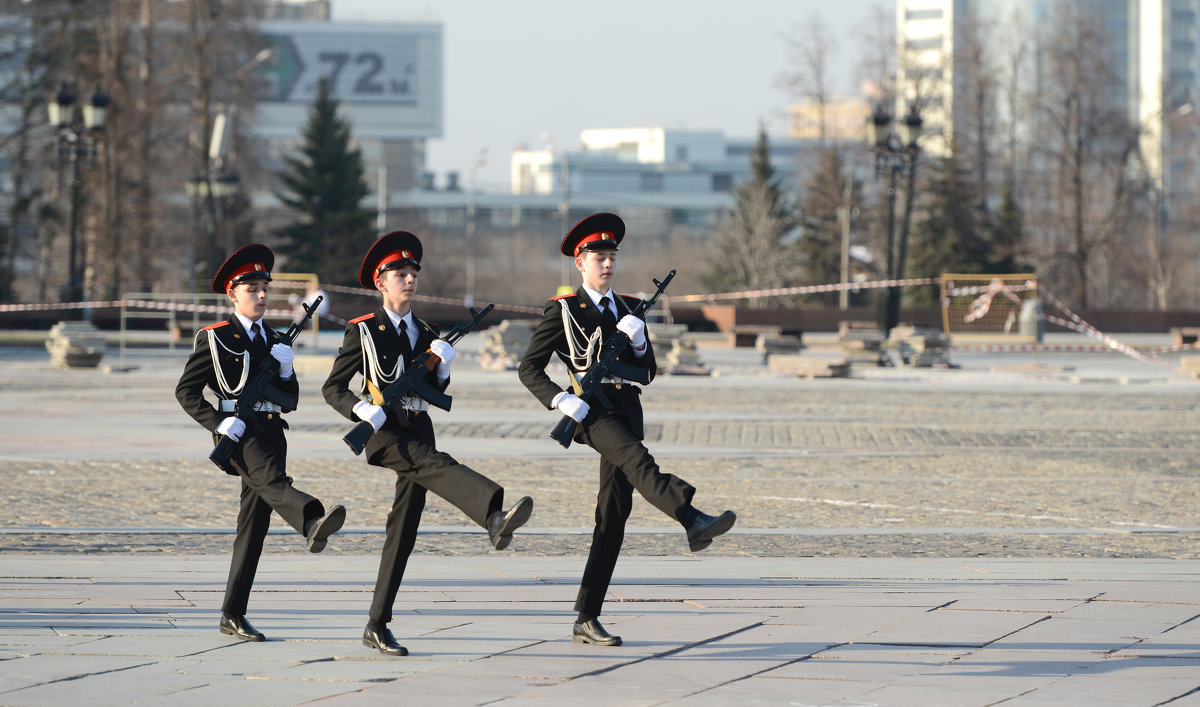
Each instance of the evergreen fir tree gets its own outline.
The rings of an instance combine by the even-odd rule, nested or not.
[[[1013,187],[1011,182],[1004,185],[1001,205],[997,211],[991,232],[992,260],[991,272],[1000,273],[1016,273],[1031,270],[1032,266],[1023,263],[1020,254],[1024,245],[1023,212],[1015,198]]]
[[[803,232],[796,246],[803,269],[806,284],[826,284],[839,282],[841,277],[841,256],[842,224],[840,214],[847,201],[846,188],[850,189],[850,205],[856,204],[861,197],[861,183],[850,184],[848,176],[843,173],[843,160],[836,146],[826,145],[821,148],[816,169],[805,186],[805,190],[800,202]],[[837,293],[808,296],[809,300],[821,300],[830,305],[838,300]]]
[[[783,242],[794,225],[794,217],[787,203],[787,197],[770,162],[769,144],[765,128],[760,125],[757,142],[751,154],[751,177],[736,187],[734,207],[725,213],[716,233],[717,247],[709,261],[709,268],[701,277],[702,284],[711,292],[736,291],[787,286],[793,278],[795,264]],[[769,300],[751,300],[752,307],[765,305]]]
[[[352,136],[349,123],[338,115],[339,102],[331,96],[327,80],[322,77],[303,132],[304,142],[300,157],[286,157],[287,170],[279,175],[287,191],[276,195],[286,206],[299,213],[298,220],[278,231],[286,247],[287,269],[296,272],[315,272],[325,281],[338,284],[355,285],[362,254],[373,240],[372,213],[360,206],[367,194],[361,151],[351,146]]]
[[[991,265],[990,250],[978,227],[978,212],[974,206],[977,202],[971,181],[957,159],[951,155],[930,168],[933,172],[926,192],[932,196],[922,217],[913,226],[906,275],[911,278],[937,277],[946,272],[963,273],[975,273],[988,272]],[[936,293],[930,288],[914,288],[908,295],[913,306],[930,306],[936,303]]]

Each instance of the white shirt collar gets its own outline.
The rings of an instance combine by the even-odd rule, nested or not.
[[[611,291],[611,287],[607,294],[602,294],[590,288],[586,285],[582,285],[582,289],[586,292],[591,299],[594,305],[598,307],[600,306],[600,299],[603,297],[608,297],[610,307],[612,307],[615,315],[615,303]]]
[[[265,327],[261,323],[261,319],[257,320],[252,320],[234,311],[234,314],[240,322],[252,341],[255,335],[252,325],[258,323],[261,331],[265,331]]]
[[[399,323],[404,320],[406,327],[405,332],[408,336],[411,344],[413,339],[413,335],[416,331],[416,325],[411,310],[403,317],[396,313],[385,307],[384,309],[398,334],[401,332]]]

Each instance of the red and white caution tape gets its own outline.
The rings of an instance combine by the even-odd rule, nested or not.
[[[353,287],[329,285],[322,288],[329,291],[368,297],[379,297],[379,292]],[[543,309],[534,307],[506,304],[495,304],[494,308],[499,311],[507,311],[542,315]],[[452,305],[464,305],[464,300],[452,298],[418,295],[414,298],[419,302],[427,302]]]
[[[935,278],[917,278],[915,279],[887,280],[803,286],[710,294],[687,295],[670,297],[671,303],[688,302],[702,302],[776,296],[783,296],[851,290],[936,284],[940,281]]]
[[[1065,314],[1069,319],[1064,319],[1048,315],[1043,317],[1046,322],[1055,324],[1087,335],[1103,342],[1112,350],[1143,362],[1155,364],[1177,373],[1178,369],[1156,355],[1142,353],[1104,333],[1089,324],[1073,312],[1054,295],[1043,289],[1040,295]]]
[[[990,309],[992,300],[997,294],[1001,294],[1019,305],[1023,304],[1021,298],[1015,294],[1014,289],[1006,285],[1000,278],[993,278],[979,296],[970,304],[968,313],[963,318],[964,322],[973,322],[985,316]]]

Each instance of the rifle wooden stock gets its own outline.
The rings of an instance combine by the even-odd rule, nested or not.
[[[348,445],[355,455],[360,455],[364,450],[366,444],[375,431],[374,427],[370,422],[362,421],[355,425],[350,432],[343,437],[343,441]],[[441,362],[441,358],[429,351],[429,355],[423,364],[427,371],[432,371]],[[381,399],[378,404],[382,406],[383,400]]]
[[[427,350],[415,360],[413,365],[408,369],[382,393],[383,400],[378,405],[386,410],[395,406],[407,395],[415,391],[422,392],[421,396],[429,402],[446,410],[450,409],[451,397],[439,390],[431,388],[421,380],[427,372],[433,371],[441,361],[440,357]],[[344,441],[356,455],[361,454],[375,430],[372,424],[362,420],[343,437]],[[468,333],[495,307],[490,302],[484,309],[478,312],[471,308],[472,320],[453,329],[441,339],[452,345]]]
[[[572,374],[572,386],[578,396],[585,401],[599,402],[607,409],[613,406],[600,387],[605,376],[613,373],[645,384],[649,382],[648,371],[636,371],[631,367],[621,363],[617,359],[630,342],[629,337],[621,331],[616,331],[606,340],[596,361],[580,381]],[[652,308],[676,274],[676,270],[672,269],[661,281],[654,279],[657,290],[651,297],[638,303],[631,314],[636,317],[644,320],[646,313]],[[548,435],[565,448],[570,448],[578,423],[567,414],[557,424]]]
[[[253,409],[259,399],[265,397],[278,404],[290,402],[294,396],[287,396],[270,385],[279,371],[279,361],[269,354],[238,398],[235,415],[245,423],[248,431],[261,432],[262,428]],[[229,436],[222,435],[210,453],[209,458],[215,465],[227,474],[234,475],[238,473],[229,463],[235,443]],[[281,337],[280,342],[291,346],[323,300],[323,296],[318,296],[311,305],[301,304],[306,314],[301,320],[293,323]],[[294,403],[286,406],[294,409]]]

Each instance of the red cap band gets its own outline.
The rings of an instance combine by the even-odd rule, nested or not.
[[[392,253],[380,260],[375,269],[375,277],[378,277],[380,273],[384,270],[386,266],[401,260],[407,260],[416,262],[410,250],[400,250]]]
[[[598,232],[589,235],[581,239],[576,246],[574,253],[576,257],[589,244],[600,241],[611,241],[615,243],[615,236],[610,232]]]
[[[226,285],[226,290],[231,289],[237,281],[245,275],[257,272],[262,274],[269,280],[270,276],[264,263],[258,262],[252,262],[244,265],[233,271]]]

